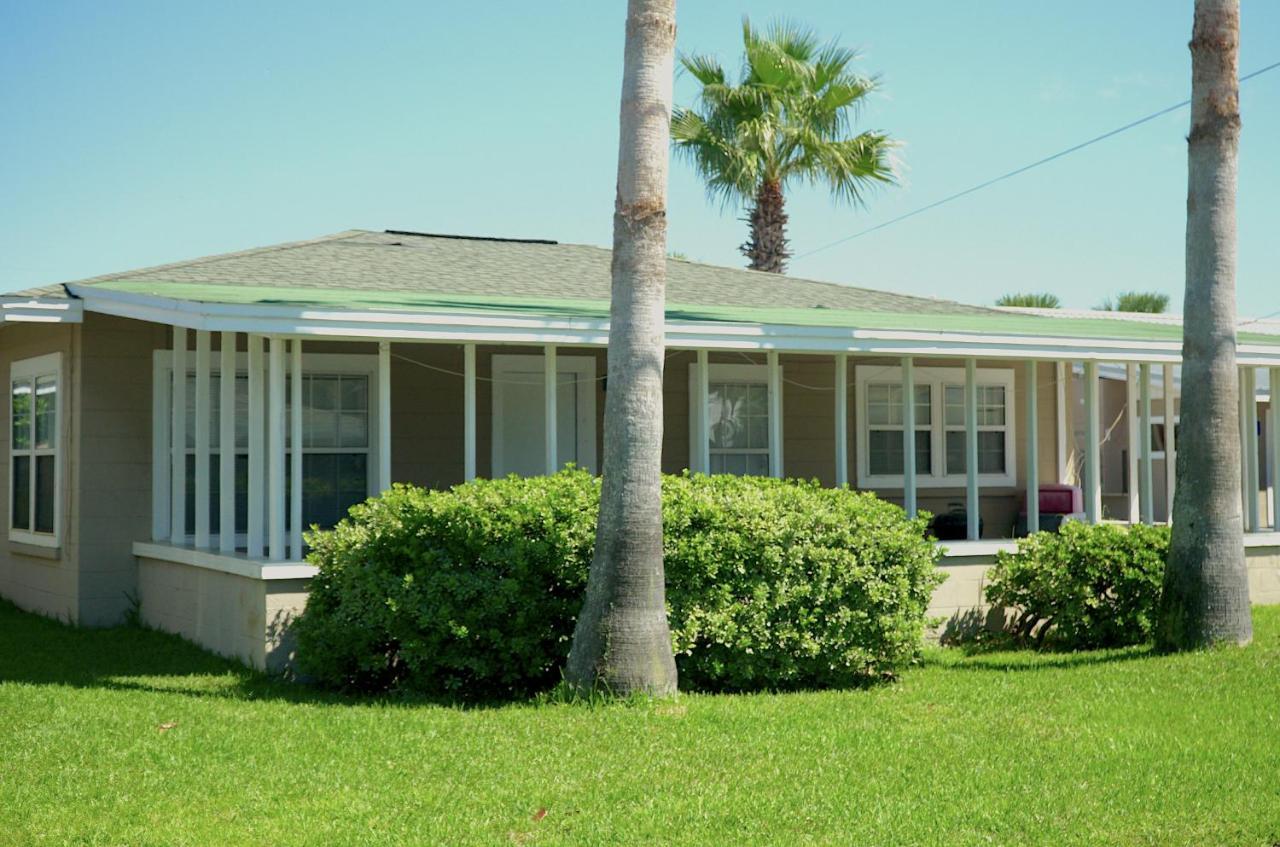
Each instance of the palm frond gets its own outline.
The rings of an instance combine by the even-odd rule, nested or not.
[[[710,85],[723,85],[726,80],[725,73],[719,62],[713,56],[681,54],[679,60],[683,69],[705,86]]]

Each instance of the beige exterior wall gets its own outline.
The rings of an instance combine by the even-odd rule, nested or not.
[[[0,594],[22,608],[71,622],[80,622],[79,526],[74,517],[78,513],[77,478],[79,472],[76,461],[79,429],[74,411],[77,407],[80,387],[78,360],[81,331],[80,325],[7,323],[0,328],[0,371],[3,375],[3,389],[0,393],[0,428],[5,449],[0,461],[0,528],[4,535],[0,547]],[[60,546],[56,548],[37,547],[9,541],[10,493],[11,401],[8,379],[12,362],[58,352],[62,355],[63,384],[59,386],[59,436],[62,461],[59,469],[62,527]]]
[[[306,579],[264,580],[139,556],[137,570],[141,618],[145,625],[181,636],[215,653],[240,660],[257,669],[280,671],[288,665],[293,653],[293,640],[288,627],[305,606]]]

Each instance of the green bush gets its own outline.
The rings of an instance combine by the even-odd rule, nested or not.
[[[324,685],[363,690],[406,690],[471,699],[522,696],[554,686],[566,656],[590,565],[599,482],[582,470],[568,470],[550,477],[474,481],[445,492],[402,486],[358,506],[333,530],[310,533],[311,560],[320,570],[297,628],[299,670]],[[725,476],[672,476],[663,480],[665,554],[670,622],[683,689],[732,690],[851,685],[893,670],[916,656],[929,598],[941,578],[935,568],[937,547],[925,538],[927,515],[909,521],[900,508],[863,493],[825,489],[815,483]]]
[[[1170,541],[1170,529],[1165,526],[1136,525],[1129,527],[1105,524],[1093,525],[1070,521],[1058,533],[1042,532],[1019,540],[1017,553],[999,552],[986,589],[986,597],[992,604],[1019,610],[1012,627],[1016,636],[1071,649],[1088,649],[1142,643],[1151,637]]]

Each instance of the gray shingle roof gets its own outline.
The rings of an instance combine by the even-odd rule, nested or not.
[[[586,245],[377,232],[353,230],[315,239],[247,250],[81,280],[82,285],[123,280],[376,291],[603,300],[609,297],[611,250]],[[992,310],[948,301],[677,260],[669,260],[667,298],[672,303],[706,306],[776,307],[943,314],[991,314]],[[8,296],[65,296],[65,289],[60,285],[31,289]]]

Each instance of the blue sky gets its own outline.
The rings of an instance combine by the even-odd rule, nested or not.
[[[358,3],[0,2],[0,289],[7,290],[355,228],[539,237],[603,245],[610,243],[624,4],[616,2]],[[862,127],[883,129],[902,141],[903,186],[873,194],[865,210],[834,205],[820,189],[796,188],[789,197],[793,248],[803,253],[1178,101],[1189,94],[1190,0],[851,3],[846,0],[766,2],[684,0],[678,10],[680,50],[715,53],[736,66],[743,13],[762,23],[780,11],[863,52],[862,67],[883,77],[883,92],[863,112]],[[1158,289],[1182,301],[1187,112],[1183,110],[1008,182],[853,242],[792,262],[795,275],[984,303],[1008,290],[1050,290],[1072,307],[1091,307],[1119,289]],[[1256,315],[1280,309],[1280,70],[1244,84],[1239,200],[1241,312]],[[700,260],[738,266],[744,231],[739,212],[709,203],[688,165],[675,161],[670,190],[670,248]],[[1280,2],[1243,0],[1243,72],[1280,60]],[[692,81],[677,79],[676,102],[692,101]]]

